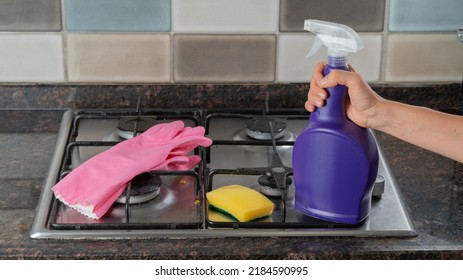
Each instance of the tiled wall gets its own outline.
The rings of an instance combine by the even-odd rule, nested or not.
[[[350,60],[370,83],[393,83],[410,82],[415,83],[460,82],[463,74],[463,45],[457,41],[457,29],[463,28],[463,0],[457,0],[0,0],[0,83],[76,83],[80,84],[109,83],[287,83],[307,82],[315,63],[326,58],[326,51],[320,51],[314,58],[305,58],[315,37],[302,29],[304,20],[310,18],[343,23],[358,31],[365,44],[365,49],[358,53],[350,55]]]

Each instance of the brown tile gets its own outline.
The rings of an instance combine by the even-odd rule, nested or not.
[[[280,31],[287,32],[303,31],[304,19],[315,19],[329,21],[344,24],[352,28],[357,31],[381,31],[383,28],[383,24],[385,9],[385,0],[352,0],[348,1],[330,0],[281,0],[280,5]]]
[[[70,81],[114,82],[170,82],[170,35],[166,34],[159,34],[155,35],[149,34],[68,34],[68,72]]]
[[[273,82],[275,78],[276,44],[276,39],[275,35],[176,35],[174,38],[174,80],[177,82]]]

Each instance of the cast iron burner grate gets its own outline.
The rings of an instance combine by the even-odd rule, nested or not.
[[[129,139],[135,136],[144,132],[151,127],[157,123],[157,118],[155,117],[140,116],[130,117],[123,116],[119,118],[117,129],[117,133],[121,138],[125,139]]]

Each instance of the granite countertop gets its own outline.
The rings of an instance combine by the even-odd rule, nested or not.
[[[463,259],[463,168],[461,164],[411,145],[382,133],[377,135],[395,176],[418,233],[418,237],[386,238],[365,237],[359,238],[341,237],[209,238],[180,239],[160,238],[139,240],[34,240],[28,237],[35,210],[48,170],[63,112],[69,108],[133,107],[135,91],[149,100],[150,106],[167,106],[174,100],[176,106],[208,107],[221,106],[235,106],[232,102],[245,102],[252,107],[265,101],[271,105],[283,107],[299,106],[304,101],[307,88],[303,85],[249,86],[147,86],[0,86],[0,140],[2,144],[0,151],[0,259],[360,259]],[[442,111],[458,112],[461,102],[461,84],[400,87],[396,86],[374,87],[383,96],[414,104],[428,106]],[[173,99],[162,91],[169,91],[178,97]],[[241,91],[240,100],[231,97]],[[213,98],[207,94],[219,91]]]

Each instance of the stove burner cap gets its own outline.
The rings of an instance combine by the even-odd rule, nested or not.
[[[137,135],[145,131],[151,127],[156,124],[156,118],[147,116],[135,116],[133,117],[121,117],[117,125],[117,132],[119,136],[125,139],[129,139],[133,137],[135,126],[137,127],[136,133]]]
[[[275,139],[282,138],[284,134],[286,126],[286,122],[282,119],[274,117],[266,116],[262,116],[258,117],[254,117],[246,122],[247,128],[246,132],[249,137],[259,140],[271,140],[272,138],[271,130],[269,122],[271,122],[273,127],[273,132]]]
[[[160,186],[162,182],[161,178],[158,176],[154,176],[147,173],[143,173],[138,175],[132,179],[131,186],[129,193],[130,197],[129,204],[138,204],[146,202],[152,200],[160,194]],[[116,202],[120,203],[125,204],[127,200],[127,190],[125,190],[119,197]]]
[[[263,175],[258,178],[258,182],[260,186],[260,191],[264,194],[268,195],[269,196],[281,196],[281,191],[277,186],[277,185],[273,176],[269,175]],[[291,177],[286,177],[286,188],[287,188],[291,185],[292,181]]]

